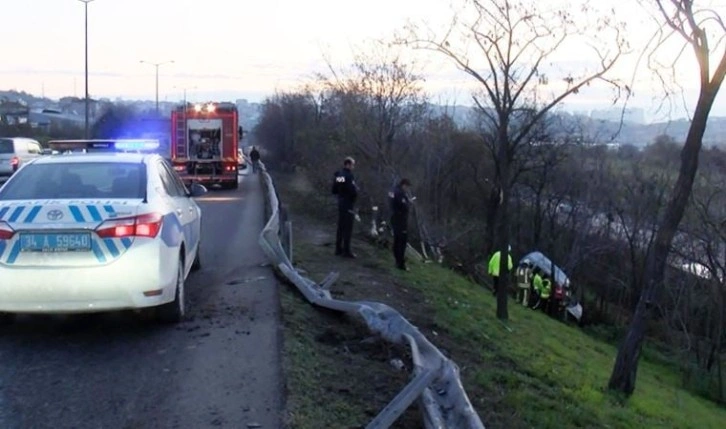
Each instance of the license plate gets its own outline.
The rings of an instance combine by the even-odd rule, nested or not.
[[[21,246],[21,251],[28,252],[67,252],[88,251],[91,247],[91,237],[89,233],[52,233],[34,234],[20,234]]]

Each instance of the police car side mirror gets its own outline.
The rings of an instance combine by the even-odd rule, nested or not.
[[[203,195],[207,193],[208,189],[204,186],[198,183],[192,183],[190,187],[190,192],[189,196],[192,197],[198,197]]]

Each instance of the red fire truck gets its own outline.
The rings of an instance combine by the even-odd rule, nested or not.
[[[235,103],[225,102],[210,102],[210,103],[182,105],[172,112],[171,155],[172,164],[186,184],[197,183],[208,185],[218,184],[223,188],[235,190],[238,186],[238,149],[242,134],[242,128],[239,124],[238,111]]]

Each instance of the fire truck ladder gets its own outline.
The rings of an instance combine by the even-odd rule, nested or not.
[[[186,124],[185,115],[181,116],[177,116],[176,127],[176,142],[175,153],[177,157],[187,158],[187,147]]]

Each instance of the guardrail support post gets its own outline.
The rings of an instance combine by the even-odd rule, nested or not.
[[[291,263],[293,263],[293,237],[292,222],[288,220],[288,221],[285,222],[285,227],[287,231],[287,242],[288,258]]]
[[[431,383],[436,377],[437,371],[428,370],[420,372],[367,426],[366,429],[387,429],[401,416]]]

